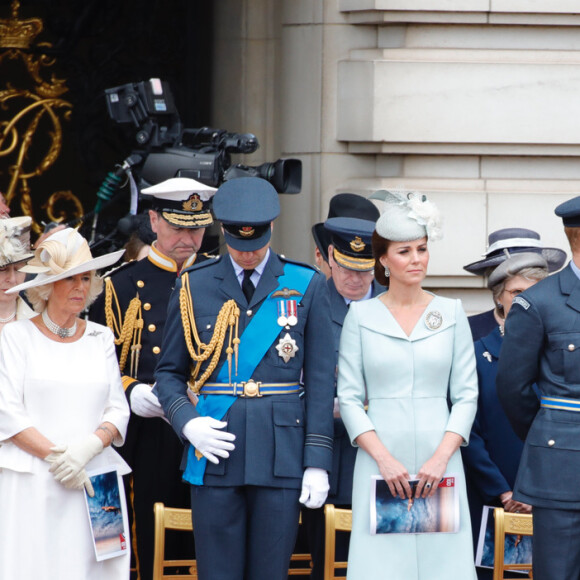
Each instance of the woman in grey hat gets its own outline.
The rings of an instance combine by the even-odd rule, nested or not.
[[[123,444],[129,412],[121,382],[111,330],[78,317],[102,287],[95,273],[96,269],[111,265],[119,259],[123,251],[93,258],[85,239],[72,229],[66,228],[48,237],[40,244],[25,271],[37,274],[35,278],[10,289],[14,296],[25,288],[39,316],[6,325],[0,337],[0,468],[0,578],[32,578],[50,580],[57,578],[124,580],[129,579],[128,532],[119,516],[125,499],[121,483],[115,487],[118,475],[131,470],[111,446]],[[85,499],[85,489],[87,494],[107,503],[91,504],[90,513],[96,513],[101,529],[107,531],[107,544],[119,555],[97,561]],[[96,479],[102,484],[93,486],[87,472],[93,469],[114,474]]]
[[[18,294],[7,294],[6,291],[23,282],[25,278],[25,274],[18,271],[33,255],[30,251],[30,228],[32,220],[30,217],[17,217],[15,218],[0,218],[0,332],[8,324],[14,321],[33,317],[34,312]]]
[[[339,354],[338,394],[341,414],[353,445],[358,446],[354,475],[352,503],[353,521],[347,576],[353,580],[475,580],[475,574],[468,506],[459,447],[468,441],[477,403],[477,383],[471,333],[460,301],[436,296],[422,288],[429,261],[429,243],[440,238],[440,217],[434,205],[423,196],[412,194],[405,196],[384,192],[385,207],[373,233],[373,253],[376,259],[375,278],[390,289],[373,299],[351,304],[342,329]],[[417,517],[448,501],[449,488],[453,488],[457,496],[458,519],[448,514],[422,519],[423,528],[416,528]],[[376,534],[371,531],[371,505],[377,505]],[[376,500],[371,490],[376,481]],[[437,523],[451,525],[442,529]]]
[[[468,446],[461,449],[466,473],[474,543],[476,547],[479,535],[483,507],[487,505],[501,507],[510,512],[531,513],[531,506],[512,500],[512,491],[524,443],[516,436],[500,404],[496,390],[496,378],[500,351],[503,340],[505,319],[516,296],[539,281],[547,277],[551,268],[548,260],[539,252],[512,253],[489,274],[487,285],[492,293],[495,305],[495,316],[499,323],[491,333],[474,343],[479,387],[478,408]],[[478,569],[478,578],[491,580],[493,572],[489,569]]]

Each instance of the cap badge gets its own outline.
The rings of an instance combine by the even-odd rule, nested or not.
[[[184,211],[193,212],[201,211],[202,207],[203,207],[203,203],[200,198],[199,194],[196,193],[190,196],[188,200],[184,202],[182,206]]]
[[[291,337],[289,333],[286,333],[284,337],[280,338],[280,340],[276,347],[280,357],[284,360],[285,363],[289,362],[290,359],[294,357],[296,353],[299,349],[297,345],[295,340]]]
[[[359,236],[357,236],[350,242],[350,246],[353,251],[357,252],[361,252],[365,249],[366,245]]]
[[[253,236],[255,233],[255,228],[251,226],[244,226],[239,229],[239,233],[242,237],[246,237],[247,238]]]
[[[427,327],[431,330],[437,330],[441,325],[443,320],[440,311],[429,311],[425,317],[425,323]]]

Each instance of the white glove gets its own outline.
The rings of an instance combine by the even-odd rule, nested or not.
[[[100,438],[93,433],[81,441],[73,443],[67,446],[56,446],[51,449],[52,453],[44,459],[51,463],[50,472],[54,474],[55,479],[67,487],[70,486],[77,489],[85,485],[88,478],[84,470],[89,461],[103,450],[103,444]]]
[[[212,463],[217,464],[219,461],[218,457],[229,458],[229,451],[233,451],[235,448],[234,444],[230,442],[235,440],[235,435],[221,430],[227,426],[227,422],[219,421],[211,417],[198,417],[189,421],[183,428],[183,434],[198,451]]]
[[[142,383],[138,383],[132,388],[130,396],[130,406],[132,411],[136,414],[145,418],[164,417],[164,411],[160,404],[156,395],[152,391],[152,387]]]
[[[328,474],[326,470],[319,468],[309,467],[305,469],[302,482],[302,488],[299,502],[312,509],[319,508],[323,505],[327,497],[330,486],[329,485]]]

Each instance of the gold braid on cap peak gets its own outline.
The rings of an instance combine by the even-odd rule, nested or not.
[[[107,326],[114,332],[115,345],[122,345],[121,353],[119,359],[119,366],[121,371],[123,371],[127,361],[129,350],[131,350],[130,369],[128,374],[134,378],[137,378],[140,353],[142,347],[141,342],[143,326],[141,303],[138,295],[131,300],[124,315],[123,316],[112,280],[109,278],[105,278],[105,313]],[[115,302],[116,316],[113,310],[113,298]]]
[[[226,333],[229,329],[228,345],[226,349],[230,385],[232,374],[232,353],[235,357],[235,374],[237,374],[238,351],[240,340],[238,336],[238,327],[240,312],[239,308],[233,299],[224,303],[217,316],[213,335],[209,344],[202,343],[198,334],[193,311],[193,303],[191,297],[188,273],[184,273],[181,278],[182,282],[179,298],[184,335],[189,354],[194,362],[191,369],[191,380],[187,382],[189,387],[196,395],[217,366],[225,343]],[[212,357],[206,369],[198,380],[201,364]],[[192,334],[196,346],[192,343]]]

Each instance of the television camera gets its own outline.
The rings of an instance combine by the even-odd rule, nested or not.
[[[281,159],[256,166],[232,164],[231,154],[251,154],[259,148],[258,138],[250,133],[239,134],[207,127],[192,129],[184,128],[177,110],[169,84],[155,77],[147,81],[127,84],[105,90],[106,104],[110,119],[122,125],[127,125],[135,131],[134,137],[137,147],[116,169],[108,174],[97,192],[97,200],[94,210],[79,220],[87,223],[87,218],[92,219],[92,226],[88,235],[93,249],[111,242],[119,233],[126,238],[134,231],[148,227],[148,219],[142,214],[137,214],[138,190],[156,184],[172,177],[189,177],[216,188],[225,181],[239,177],[260,177],[270,182],[279,193],[300,193],[302,177],[302,162],[297,159]],[[104,207],[120,197],[122,183],[129,176],[131,183],[131,212],[116,223],[115,230],[97,240],[97,225],[100,213]]]

